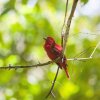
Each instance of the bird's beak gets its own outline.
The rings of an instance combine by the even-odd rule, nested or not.
[[[42,39],[47,40],[47,38],[45,37]]]

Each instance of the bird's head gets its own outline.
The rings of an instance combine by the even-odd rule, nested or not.
[[[51,37],[45,37],[47,38],[42,38],[44,39],[46,44],[50,45],[55,44],[55,42],[53,38]]]

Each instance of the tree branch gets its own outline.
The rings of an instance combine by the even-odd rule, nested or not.
[[[66,47],[66,44],[68,39],[70,27],[72,19],[73,16],[77,5],[78,0],[73,0],[73,3],[71,12],[69,17],[67,21],[66,29],[64,35],[64,40],[63,53],[63,55]]]
[[[34,67],[43,66],[53,63],[55,61],[48,61],[48,62],[36,64],[37,65],[18,65],[14,66],[10,64],[8,65],[10,66],[5,67],[7,66],[3,67],[0,67],[0,69],[12,69],[25,68],[30,68]]]
[[[54,96],[54,94],[52,92],[53,89],[58,75],[59,70],[59,66],[58,66],[56,74],[54,80],[53,80],[51,88],[46,97],[47,99],[49,95],[52,94],[53,94],[53,98]]]
[[[14,65],[9,64],[9,66],[4,66],[6,67],[2,66],[4,67],[0,67],[0,69],[12,69],[25,68],[30,68],[34,67],[43,66],[53,63],[57,62],[61,57],[62,55],[61,56],[52,61],[44,62],[46,63],[41,63],[34,65],[18,65],[12,66]]]
[[[64,37],[65,32],[64,31],[66,27],[65,28],[66,24],[65,26],[66,22],[67,17],[66,19],[67,15],[68,5],[68,1],[70,0],[67,0],[66,3],[65,15],[63,24],[61,32],[61,37]],[[62,40],[63,40],[63,39],[62,38]]]

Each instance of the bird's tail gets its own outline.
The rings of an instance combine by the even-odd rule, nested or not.
[[[68,69],[65,64],[59,63],[56,64],[62,69],[62,67],[65,71],[66,75],[68,78],[69,80],[70,76],[68,72]]]
[[[66,74],[68,78],[70,78],[70,74],[69,76],[68,69],[66,68],[64,68]]]

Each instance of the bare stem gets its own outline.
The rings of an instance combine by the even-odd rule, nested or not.
[[[94,49],[90,56],[91,59],[93,55],[97,48],[100,44],[100,42],[99,42]]]
[[[67,0],[66,3],[65,15],[63,24],[62,28],[61,35],[63,38],[65,31],[64,33],[65,28],[66,24],[65,26],[66,22],[67,17],[66,19],[67,15],[68,5],[68,1],[70,0]]]
[[[67,41],[68,39],[70,27],[72,19],[73,16],[77,5],[78,0],[73,0],[73,3],[71,12],[67,21],[66,29],[64,35],[64,40],[63,53],[64,53],[66,46]]]
[[[48,97],[52,92],[53,89],[58,75],[59,69],[59,67],[58,67],[54,80],[53,80],[51,88],[46,97],[47,99]]]
[[[14,66],[10,64],[8,65],[10,66],[0,67],[0,69],[13,69],[26,68],[30,68],[34,67],[43,66],[53,63],[53,61],[48,61],[48,62],[36,64],[37,65],[18,65]]]
[[[93,55],[100,44],[100,42],[98,42],[96,46],[89,57],[85,58],[71,58],[66,60],[88,60],[93,58]]]

